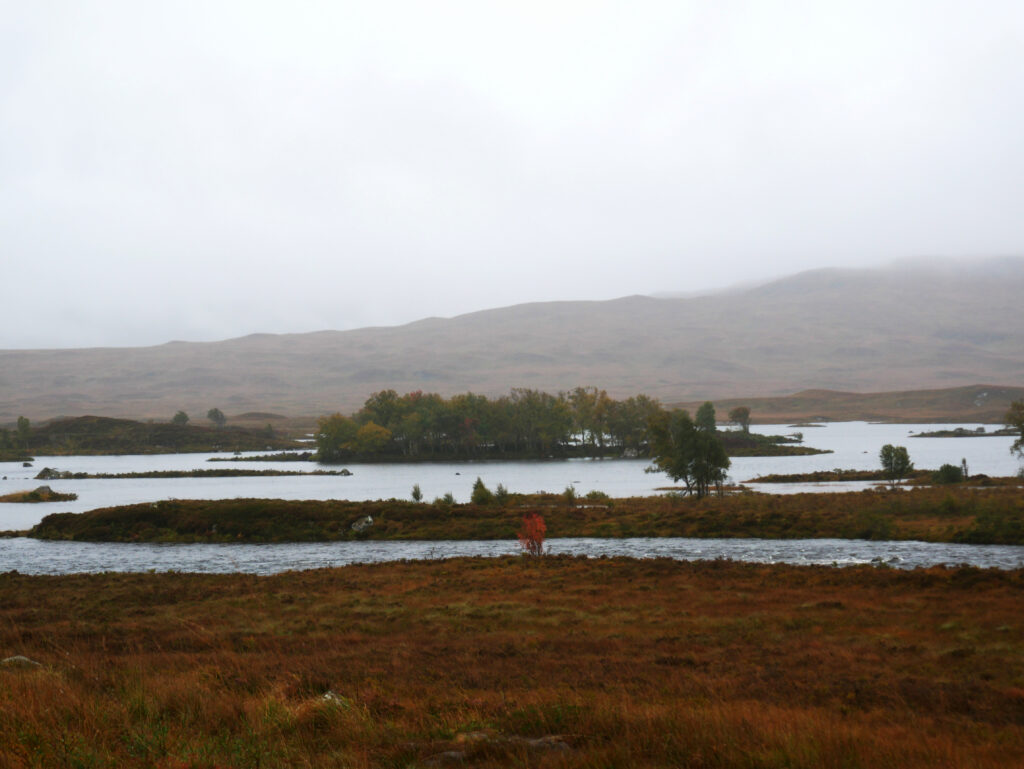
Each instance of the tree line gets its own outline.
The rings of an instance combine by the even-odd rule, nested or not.
[[[17,420],[15,429],[0,428],[0,450],[7,450],[24,449],[28,447],[31,434],[31,427],[30,420],[23,416],[19,416]]]
[[[595,387],[580,387],[557,395],[526,388],[513,388],[508,395],[494,398],[468,393],[445,398],[438,394],[418,391],[400,395],[392,389],[372,394],[359,411],[349,417],[338,413],[320,418],[316,437],[320,462],[337,462],[358,457],[396,457],[406,459],[517,457],[646,455],[649,447],[648,423],[663,408],[657,400],[643,394],[617,401]]]
[[[513,389],[509,395],[493,399],[469,393],[447,398],[418,391],[399,396],[393,389],[374,393],[354,416],[335,414],[320,418],[317,439],[319,461],[330,463],[356,458],[397,457],[408,459],[579,456],[652,456],[655,469],[684,484],[686,491],[700,497],[721,489],[730,463],[716,427],[715,409],[709,401],[699,408],[693,420],[685,409],[665,410],[657,400],[643,394],[617,401],[595,387],[580,387],[556,395],[524,388]],[[730,416],[745,431],[749,424],[749,408]]]

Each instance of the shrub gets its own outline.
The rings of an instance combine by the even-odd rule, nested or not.
[[[525,554],[535,556],[544,555],[544,543],[546,532],[546,524],[540,513],[532,512],[524,516],[521,529],[517,535],[520,546]]]
[[[479,476],[473,484],[471,495],[471,503],[479,505],[487,505],[493,502],[494,498],[493,494],[486,486]]]
[[[503,484],[499,483],[494,493],[494,497],[498,504],[504,505],[509,499],[510,495],[507,489]]]
[[[449,508],[455,504],[455,500],[453,495],[451,492],[447,492],[444,496],[435,498],[433,504],[438,507]]]
[[[932,481],[937,484],[948,484],[959,483],[964,480],[964,473],[962,467],[950,464],[943,464],[938,470],[932,473]]]
[[[411,496],[414,502],[421,502],[423,498],[423,495],[419,484],[415,484],[412,488]]]
[[[571,485],[567,486],[563,493],[563,497],[568,505],[574,505],[577,499],[577,493],[575,487]]]

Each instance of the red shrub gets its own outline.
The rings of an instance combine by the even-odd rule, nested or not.
[[[517,534],[520,546],[526,554],[538,556],[544,553],[543,547],[546,531],[546,525],[542,516],[538,512],[527,513],[523,520],[522,528]]]

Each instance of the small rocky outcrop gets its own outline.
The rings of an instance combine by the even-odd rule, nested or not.
[[[61,471],[47,467],[44,467],[34,478],[38,480],[54,480],[69,479],[72,477],[72,473],[65,471]]]
[[[7,668],[28,670],[41,667],[42,664],[22,655],[16,655],[0,660],[0,666]]]
[[[572,750],[571,742],[574,738],[568,735],[549,735],[537,738],[531,738],[519,736],[507,736],[481,731],[458,734],[453,741],[460,747],[436,753],[426,758],[423,762],[425,766],[436,766],[457,765],[465,763],[474,752],[482,748],[512,750],[524,748],[531,752],[568,752]]]
[[[361,533],[371,528],[374,522],[372,516],[364,516],[354,522],[351,526],[351,530],[357,533]]]

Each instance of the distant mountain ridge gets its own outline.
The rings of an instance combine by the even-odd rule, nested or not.
[[[669,402],[787,394],[810,389],[868,392],[956,387],[985,382],[1024,385],[1024,259],[1004,259],[955,267],[906,266],[867,270],[814,270],[738,291],[686,298],[623,297],[615,300],[523,304],[449,318],[429,318],[401,326],[279,335],[258,334],[217,343],[172,342],[155,347],[0,351],[0,423],[24,414],[36,419],[83,414],[166,419],[181,407],[198,418],[214,405],[227,412],[266,411],[295,415],[356,410],[370,393],[383,389],[436,391],[446,395],[469,391],[495,396],[519,386],[555,391],[592,384],[619,398],[643,392]]]

